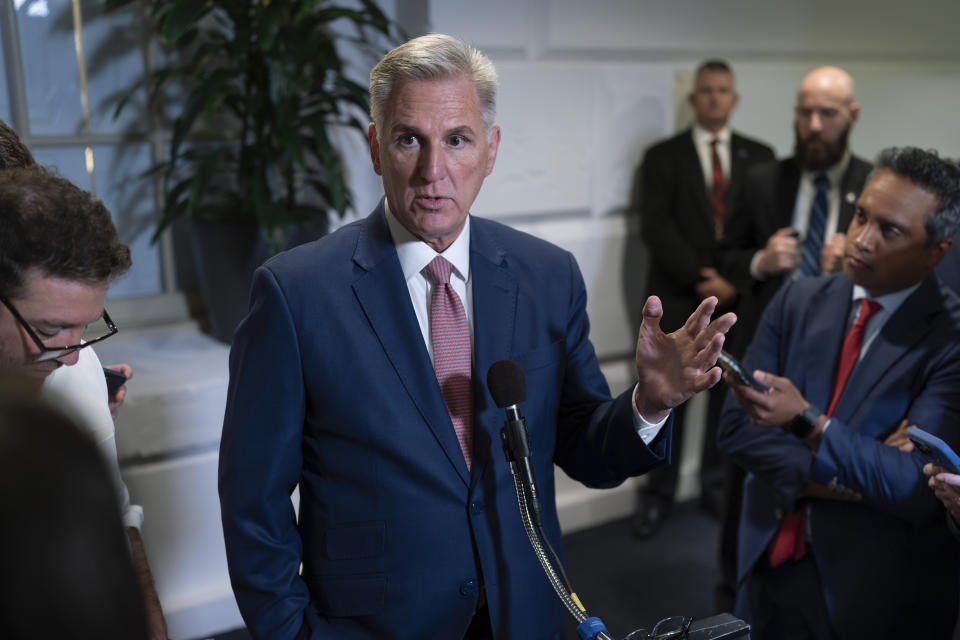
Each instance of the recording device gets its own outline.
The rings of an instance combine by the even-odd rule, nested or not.
[[[907,432],[907,436],[914,444],[918,451],[949,472],[955,474],[960,474],[960,457],[954,452],[950,446],[941,439],[917,427],[912,427]]]
[[[122,373],[108,368],[103,368],[104,375],[107,383],[108,394],[113,394],[122,386],[126,383],[127,379]]]
[[[770,388],[759,383],[749,371],[735,358],[725,351],[721,351],[717,361],[717,366],[724,370],[732,373],[739,384],[751,387],[756,390],[763,392],[769,391]]]

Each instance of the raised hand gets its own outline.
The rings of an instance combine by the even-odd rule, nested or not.
[[[682,328],[667,335],[659,327],[663,312],[661,300],[652,295],[644,305],[636,352],[636,364],[639,382],[635,400],[642,416],[649,422],[659,422],[667,417],[669,411],[700,391],[712,387],[720,378],[721,372],[715,365],[725,339],[725,335],[737,320],[732,312],[710,321],[717,304],[715,296],[705,299],[687,320]]]

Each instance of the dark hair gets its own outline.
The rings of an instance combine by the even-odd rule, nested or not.
[[[59,411],[40,403],[21,379],[0,379],[0,510],[5,524],[0,528],[0,624],[3,637],[16,640],[31,638],[130,639],[146,638],[146,626],[142,600],[126,539],[112,479],[99,450],[90,437]]]
[[[35,161],[30,151],[20,140],[16,133],[4,122],[0,119],[0,170],[19,167],[26,167],[36,165]]]
[[[882,150],[877,158],[876,165],[871,177],[879,170],[888,169],[935,195],[938,201],[938,209],[926,220],[927,246],[929,247],[954,237],[960,229],[960,165],[953,161],[939,156],[935,150],[924,150],[913,147],[893,147]]]
[[[701,63],[696,70],[695,77],[699,77],[700,74],[707,71],[721,73],[725,73],[733,75],[733,71],[729,63],[722,59],[708,59]]]
[[[102,203],[64,178],[38,166],[0,170],[0,295],[16,296],[22,286],[25,272],[31,268],[39,268],[46,274],[66,279],[95,283],[108,281],[126,272],[131,266],[130,249],[120,241],[109,213]]]

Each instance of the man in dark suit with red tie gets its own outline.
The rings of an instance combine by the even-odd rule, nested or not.
[[[942,505],[926,486],[922,456],[894,447],[909,423],[919,425],[958,449],[960,443],[960,300],[933,275],[960,225],[960,168],[931,152],[905,148],[885,150],[858,200],[845,240],[842,273],[792,280],[783,286],[765,311],[743,364],[768,391],[733,384],[720,424],[719,445],[749,472],[744,485],[738,553],[738,575],[742,588],[740,604],[748,605],[755,640],[890,638],[950,638],[954,627],[960,595],[960,549],[947,532]]]
[[[649,148],[640,167],[633,207],[639,210],[642,227],[641,236],[651,255],[647,295],[658,295],[664,303],[663,327],[674,330],[680,327],[703,298],[717,296],[720,310],[732,310],[737,296],[736,287],[716,270],[715,254],[728,212],[751,165],[775,159],[770,146],[733,132],[729,126],[729,119],[738,101],[731,67],[723,60],[707,60],[698,67],[689,101],[695,113],[694,126]],[[682,446],[682,409],[675,412],[673,464],[648,474],[649,482],[640,491],[633,531],[640,537],[647,537],[655,532],[672,503],[677,483],[679,453]],[[707,452],[713,450],[714,432],[705,439],[704,463],[710,457]],[[724,389],[717,388],[713,393],[718,415]]]

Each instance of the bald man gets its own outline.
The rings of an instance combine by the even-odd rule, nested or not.
[[[739,357],[746,351],[764,309],[785,280],[840,271],[845,232],[851,220],[855,204],[871,168],[868,162],[850,154],[847,141],[861,110],[855,98],[853,78],[845,71],[835,67],[819,67],[805,76],[797,92],[794,124],[795,140],[793,157],[752,166],[727,221],[724,240],[718,256],[719,270],[737,286],[741,297],[737,309],[738,323],[730,332],[725,348]],[[735,580],[737,532],[743,471],[728,463],[725,467],[724,512],[721,539],[721,563],[725,589],[718,604],[724,608],[732,596]]]
[[[742,296],[737,327],[733,330],[727,348],[741,354],[748,345],[760,314],[785,279],[840,271],[845,231],[850,222],[855,204],[871,167],[868,162],[851,154],[848,148],[849,136],[859,116],[860,106],[855,98],[853,78],[843,69],[828,66],[815,69],[806,75],[798,88],[794,123],[795,141],[793,157],[754,166],[748,173],[744,186],[728,220],[722,256],[722,271],[738,285]]]

